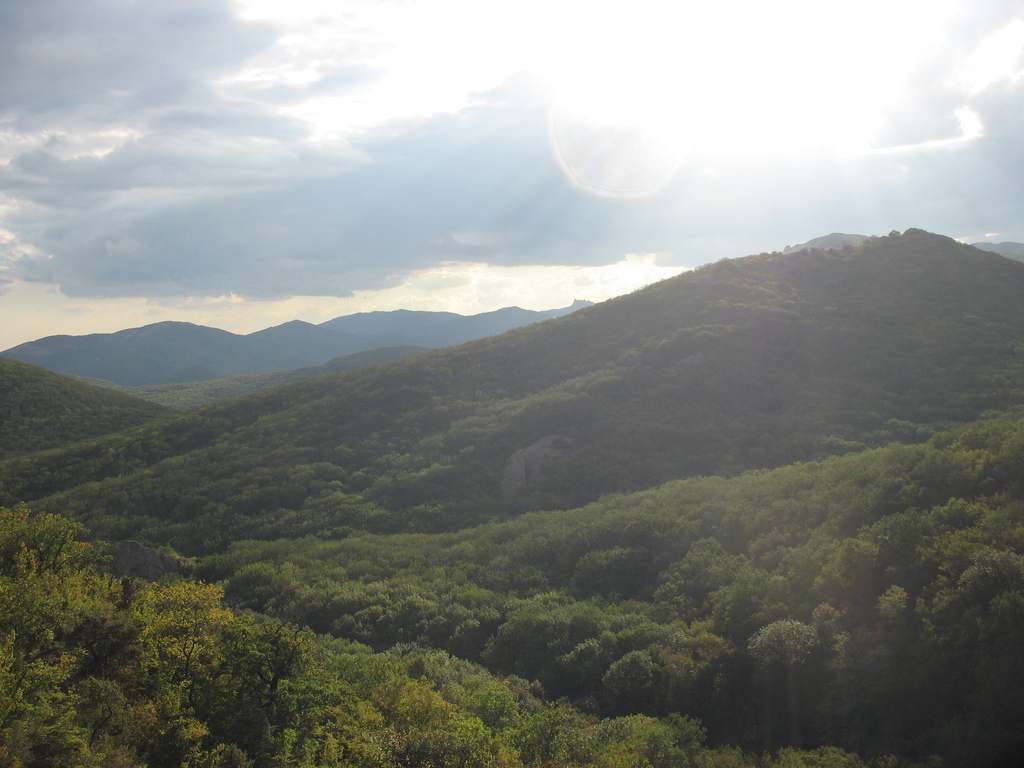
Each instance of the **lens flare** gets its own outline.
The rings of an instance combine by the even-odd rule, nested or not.
[[[679,146],[665,135],[662,126],[634,121],[602,122],[563,106],[555,106],[550,113],[549,129],[556,159],[569,179],[579,188],[597,195],[616,198],[643,197],[657,192],[671,179],[680,162]]]

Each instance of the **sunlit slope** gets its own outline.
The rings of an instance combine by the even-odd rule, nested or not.
[[[0,456],[27,453],[115,432],[147,422],[171,411],[161,406],[80,382],[26,363],[0,358]]]
[[[854,248],[767,254],[717,263],[560,319],[376,369],[314,380],[197,410],[164,425],[1,468],[7,498],[75,515],[106,537],[134,536],[173,544],[190,553],[215,550],[238,537],[275,538],[313,533],[343,536],[353,530],[453,530],[497,514],[577,505],[609,492],[640,489],[683,476],[730,473],[924,436],[939,428],[1024,401],[1024,266],[935,235],[912,229],[904,235],[872,239]],[[535,445],[534,458],[513,455]]]

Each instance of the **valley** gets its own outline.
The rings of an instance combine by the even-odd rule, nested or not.
[[[723,260],[609,301],[522,328],[362,369],[333,372],[178,412],[127,398],[112,400],[126,415],[85,421],[73,393],[115,393],[57,378],[65,413],[38,399],[50,420],[30,415],[10,393],[28,392],[53,374],[19,363],[7,370],[9,413],[26,414],[0,454],[0,545],[9,563],[0,574],[0,626],[26,628],[2,636],[0,680],[20,680],[0,706],[0,732],[12,744],[63,727],[62,749],[154,765],[621,766],[1010,766],[1024,753],[1024,702],[1017,684],[1024,616],[1024,264],[913,228],[851,244]],[[127,539],[158,549],[181,563],[179,575],[153,585],[114,578],[104,557]]]

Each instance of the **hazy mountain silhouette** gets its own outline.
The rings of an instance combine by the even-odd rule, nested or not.
[[[163,322],[109,334],[77,336],[58,335],[22,344],[2,352],[4,357],[30,363],[68,375],[100,379],[127,386],[196,382],[321,365],[337,357],[378,348],[399,346],[446,347],[566,314],[590,303],[578,301],[568,308],[536,312],[513,307],[469,317],[447,312],[371,312],[342,317],[316,325],[297,320],[246,335],[183,322]]]
[[[1000,243],[974,243],[973,246],[979,249],[1000,254],[1008,258],[1020,261],[1024,259],[1024,243],[1012,242],[1004,242]]]

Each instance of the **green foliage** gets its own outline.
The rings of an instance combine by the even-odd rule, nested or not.
[[[604,717],[683,715],[701,720],[713,743],[731,743],[758,754],[787,746],[833,746],[871,759],[892,752],[922,762],[940,753],[950,765],[970,765],[969,752],[997,763],[1017,744],[1024,705],[1005,671],[1017,669],[1018,611],[1024,610],[1024,502],[1021,497],[1023,420],[993,417],[916,446],[898,446],[727,478],[693,478],[631,496],[612,496],[580,509],[537,513],[444,535],[360,535],[343,539],[237,543],[200,564],[200,574],[224,581],[233,600],[385,650],[399,641],[437,648],[485,664],[494,672],[536,682],[546,698],[569,700],[577,710]]]
[[[317,638],[296,626],[225,610],[219,587],[184,581],[155,584],[113,579],[92,569],[98,548],[76,540],[80,527],[51,515],[1,510],[0,535],[7,567],[0,577],[0,757],[8,765],[285,766],[325,765],[584,766],[631,766],[647,768],[730,764],[734,752],[708,750],[704,727],[691,716],[636,714],[637,709],[657,710],[672,690],[700,697],[699,678],[732,655],[728,645],[700,626],[664,628],[618,611],[583,609],[560,621],[557,607],[571,608],[571,600],[540,596],[523,602],[522,633],[542,618],[569,648],[575,639],[598,631],[593,647],[606,658],[594,668],[601,677],[603,707],[613,718],[600,720],[568,705],[549,706],[535,696],[524,679],[499,679],[479,666],[445,653],[410,646],[404,651],[375,655],[362,647]],[[821,760],[807,764],[862,766],[856,757],[834,748],[804,753],[785,749],[772,765],[789,760]],[[561,663],[583,662],[585,644],[577,644]],[[1017,623],[1014,610],[1004,598],[999,621]],[[684,709],[686,698],[677,698],[667,706]],[[986,632],[1000,636],[1005,630],[993,624]]]
[[[7,766],[119,766],[241,768],[279,766],[521,768],[551,764],[549,756],[566,757],[557,765],[651,767],[701,764],[706,751],[701,726],[691,720],[631,717],[599,722],[565,706],[548,708],[517,681],[498,679],[479,666],[442,653],[411,648],[404,653],[372,654],[364,647],[317,637],[293,625],[226,609],[219,586],[187,581],[148,584],[104,575],[93,568],[96,548],[76,539],[82,528],[55,516],[0,508],[0,543],[6,556],[0,578],[0,764]]]
[[[25,454],[111,433],[151,421],[170,412],[165,408],[80,382],[26,363],[0,357],[0,457]]]

